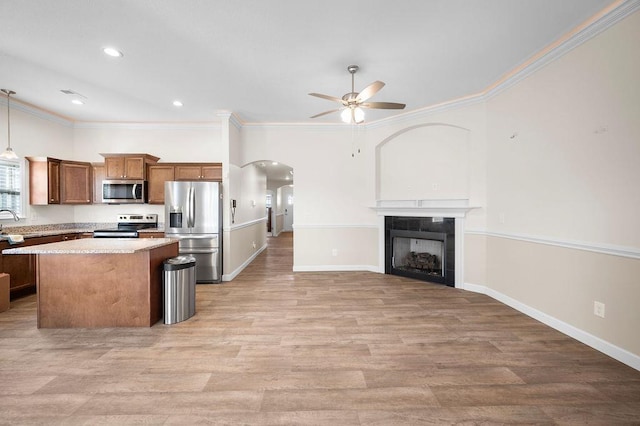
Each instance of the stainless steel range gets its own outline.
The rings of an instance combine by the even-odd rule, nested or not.
[[[94,230],[93,235],[94,238],[138,238],[139,236],[138,230],[145,229],[157,228],[158,224],[158,214],[120,214],[117,218],[117,227],[115,228]]]

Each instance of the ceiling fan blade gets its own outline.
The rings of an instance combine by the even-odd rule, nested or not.
[[[335,109],[327,111],[314,115],[309,118],[315,118],[329,114],[335,112],[340,111],[340,109]]]
[[[359,105],[366,108],[377,109],[404,109],[406,105],[401,103],[383,102],[371,102],[367,103],[363,103]]]
[[[316,93],[309,93],[309,95],[313,96],[332,101],[341,103],[342,104],[346,105],[346,102],[339,98],[333,96]]]
[[[371,84],[361,91],[356,98],[357,102],[362,102],[370,98],[385,86],[385,83],[381,81],[376,81]]]

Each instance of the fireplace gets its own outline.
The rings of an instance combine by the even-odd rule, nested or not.
[[[455,283],[455,218],[386,216],[385,221],[385,273],[413,278],[435,283],[445,284],[453,287]]]

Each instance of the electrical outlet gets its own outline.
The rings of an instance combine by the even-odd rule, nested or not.
[[[333,250],[332,248],[332,256],[336,256],[338,255],[338,251],[335,247]]]
[[[436,191],[440,189],[438,188],[440,188],[438,183],[432,183],[432,190]]]
[[[257,246],[255,241],[251,243],[253,244],[252,245],[253,249],[256,249]]]
[[[594,315],[603,318],[605,317],[605,304],[601,302],[595,301],[594,302]]]

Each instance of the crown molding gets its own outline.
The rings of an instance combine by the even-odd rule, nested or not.
[[[173,123],[169,122],[74,122],[71,126],[75,129],[115,129],[152,130],[156,129],[163,130],[191,130],[195,129],[199,130],[206,129],[218,130],[222,127],[220,123],[210,122],[177,122]]]
[[[411,121],[429,115],[480,103],[488,100],[528,77],[546,65],[552,62],[631,15],[640,9],[640,0],[617,0],[607,7],[529,58],[478,93],[384,118],[379,120],[363,123],[360,127],[365,130]],[[150,123],[144,122],[136,123],[92,122],[76,121],[13,98],[11,105],[15,109],[66,127],[83,129],[88,128],[169,129],[185,129],[220,128],[220,124],[214,122],[206,123]],[[230,123],[240,130],[244,128],[302,128],[312,131],[326,131],[349,130],[352,125],[341,123],[257,123],[245,122],[235,113],[226,111],[215,114],[219,117],[228,117]],[[6,97],[1,96],[0,104],[7,105]]]
[[[13,97],[12,96],[11,107],[12,110],[17,110],[44,120],[66,127],[73,127],[74,123],[73,120],[67,118],[42,109],[34,105],[26,103]],[[7,106],[7,97],[3,95],[0,98],[0,105]]]
[[[526,78],[548,64],[556,60],[619,22],[640,9],[640,0],[618,0],[592,17],[537,53],[509,72],[483,91],[481,95],[484,100],[488,100]]]

